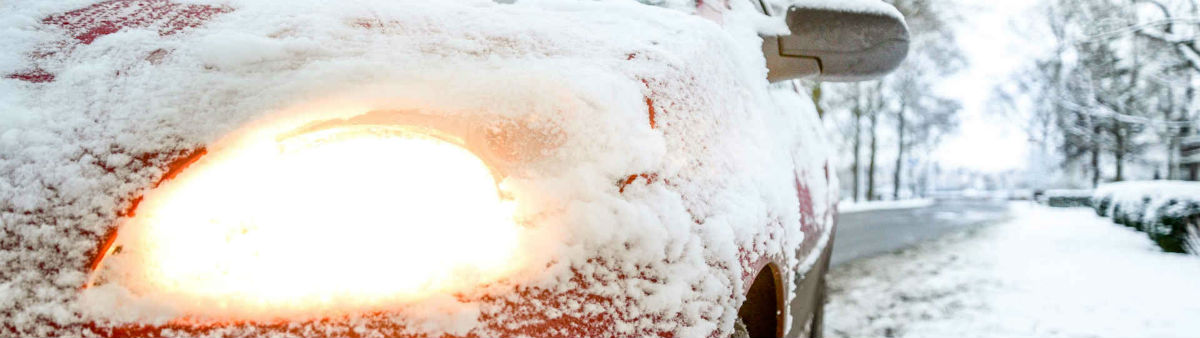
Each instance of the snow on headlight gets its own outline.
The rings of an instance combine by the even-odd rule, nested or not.
[[[146,195],[134,218],[124,225],[99,277],[145,299],[163,302],[187,314],[205,316],[264,317],[334,314],[384,308],[404,301],[459,290],[496,280],[511,269],[520,229],[513,220],[511,202],[501,198],[489,167],[469,150],[430,134],[389,127],[355,127],[321,131],[280,140],[264,135],[251,136],[200,160],[177,177]]]

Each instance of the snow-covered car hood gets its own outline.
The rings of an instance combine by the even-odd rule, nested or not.
[[[532,314],[582,319],[605,317],[618,335],[670,334],[707,337],[735,320],[747,254],[788,256],[785,281],[803,264],[793,251],[802,241],[796,187],[774,184],[780,181],[827,181],[823,136],[810,102],[790,88],[769,89],[756,34],[759,24],[752,14],[726,15],[723,25],[680,11],[628,2],[520,2],[511,6],[488,1],[311,3],[297,2],[144,3],[184,11],[209,7],[201,23],[151,19],[137,27],[82,33],[44,19],[91,5],[87,0],[60,3],[9,3],[0,5],[0,74],[14,74],[0,79],[0,288],[0,333],[43,335],[87,335],[103,331],[105,323],[165,323],[162,315],[187,310],[185,304],[145,303],[115,287],[80,290],[102,238],[126,220],[127,211],[162,178],[170,163],[202,149],[217,154],[226,138],[262,128],[291,128],[319,119],[350,118],[374,111],[415,111],[460,121],[500,135],[536,135],[513,158],[503,184],[518,201],[517,218],[524,223],[522,268],[503,281],[453,295],[434,295],[395,306],[386,319],[414,334],[496,335],[538,325]],[[375,327],[304,321],[274,328],[292,334],[371,335]],[[215,334],[257,335],[272,328],[237,326],[213,328]],[[516,296],[542,293],[563,294],[551,304],[518,300]],[[811,196],[821,200],[834,192],[813,185]],[[816,215],[832,217],[825,201],[818,200]],[[796,155],[797,145],[817,153]]]

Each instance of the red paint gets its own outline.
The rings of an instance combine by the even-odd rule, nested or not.
[[[643,85],[649,93],[645,97],[645,102],[648,108],[648,114],[650,127],[653,129],[657,128],[656,117],[656,109],[654,104],[654,100],[651,97],[654,93],[646,79],[642,79],[641,81]],[[628,59],[631,60],[638,56],[636,54],[632,53],[628,55]]]
[[[649,123],[651,128],[654,129],[656,128],[656,113],[653,100],[647,96],[645,99],[649,112]]]
[[[189,28],[197,27],[217,15],[232,11],[231,7],[173,3],[167,0],[111,0],[94,4],[88,7],[50,16],[42,20],[43,24],[58,26],[65,29],[70,37],[82,44],[90,44],[100,37],[117,32],[126,28],[158,28],[159,35],[168,36]]]
[[[815,214],[813,202],[810,190],[808,185],[800,179],[800,175],[798,172],[795,179],[800,216],[801,230],[804,234],[804,238],[799,251],[802,256],[818,254],[812,250],[815,248],[822,233],[826,231],[828,225],[822,226],[818,221],[817,215]]]
[[[640,174],[630,175],[619,183],[619,192],[623,193],[626,187],[630,184],[634,183],[639,177],[644,179],[647,185],[653,183],[657,180],[657,174],[653,173],[644,173]]]
[[[181,32],[186,29],[197,27],[216,16],[234,10],[230,7],[193,4],[182,4],[164,0],[111,0],[94,4],[90,6],[47,17],[42,20],[43,24],[65,30],[66,36],[64,40],[49,44],[29,54],[35,64],[32,71],[10,74],[5,77],[35,83],[50,82],[56,79],[54,75],[43,70],[36,65],[40,60],[56,55],[68,54],[77,46],[90,44],[100,37],[118,32],[127,28],[155,28],[160,36],[168,36]]]
[[[170,162],[167,166],[167,172],[161,177],[159,181],[155,182],[154,187],[158,187],[163,182],[174,178],[185,169],[200,159],[206,152],[206,148],[199,148],[189,152],[180,153],[180,156]],[[97,270],[118,236],[119,227],[115,226],[109,229],[104,236],[104,241],[97,248],[89,265],[89,272],[93,272]],[[133,217],[138,206],[143,199],[143,196],[137,196],[132,200],[130,206],[122,213],[117,214],[122,217]]]
[[[181,173],[185,169],[189,167],[197,161],[203,156],[206,155],[206,148],[198,148],[186,156],[177,159],[168,164],[168,171],[163,176],[158,183],[155,184],[156,187],[165,181],[173,179]]]
[[[814,211],[812,198],[808,186],[797,179],[797,194],[801,219],[801,226],[807,233],[807,229],[814,227],[815,212]]]
[[[50,82],[54,80],[55,76],[39,68],[28,71],[10,74],[5,77],[34,83],[39,83]]]
[[[645,101],[648,108],[649,122],[651,128],[654,129],[656,128],[656,111],[653,100],[651,96],[653,92],[647,80],[643,79],[641,81],[644,86],[651,93],[645,96]],[[631,54],[630,59],[634,56]]]

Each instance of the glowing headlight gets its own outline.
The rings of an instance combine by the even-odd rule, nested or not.
[[[501,199],[489,167],[471,152],[445,140],[395,128],[357,127],[319,131],[282,140],[258,137],[202,158],[176,178],[149,193],[139,206],[135,217],[122,227],[114,247],[120,250],[105,261],[104,277],[140,296],[164,300],[189,312],[244,313],[325,313],[376,308],[437,292],[451,291],[495,280],[509,271],[518,238],[509,203]]]

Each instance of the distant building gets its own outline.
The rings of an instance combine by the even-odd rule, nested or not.
[[[1192,135],[1181,139],[1180,144],[1180,169],[1181,167],[1180,179],[1192,181],[1200,181],[1200,135]]]

